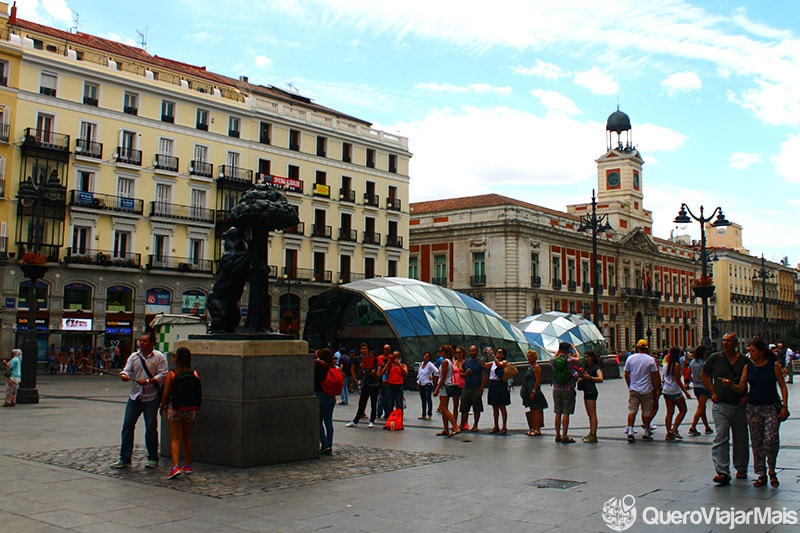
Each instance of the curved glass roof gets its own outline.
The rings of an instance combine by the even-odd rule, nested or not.
[[[517,327],[523,330],[529,342],[542,345],[552,356],[558,349],[559,343],[563,341],[575,345],[581,354],[589,350],[593,350],[600,355],[605,355],[607,351],[605,339],[602,334],[592,322],[579,315],[555,311],[530,316],[517,323]]]
[[[421,361],[423,352],[428,351],[434,354],[437,348],[443,344],[488,346],[505,348],[511,361],[524,361],[527,350],[532,348],[541,353],[545,351],[543,346],[531,342],[519,328],[511,324],[481,302],[461,293],[435,285],[407,278],[374,278],[346,284],[321,294],[311,305],[307,316],[304,337],[312,348],[343,345],[354,349],[362,342],[366,342],[374,349],[387,343],[400,350],[408,364]]]

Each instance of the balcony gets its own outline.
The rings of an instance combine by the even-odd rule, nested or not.
[[[76,139],[75,155],[97,159],[102,159],[103,153],[103,144],[85,139],[80,139]]]
[[[541,277],[539,276],[532,276],[531,279],[531,287],[536,288],[542,287],[541,286]]]
[[[83,103],[90,106],[97,107],[99,103],[97,98],[95,98],[88,96],[84,96],[83,99]]]
[[[434,277],[431,279],[431,283],[438,286],[445,287],[447,286],[447,278],[445,277]]]
[[[128,252],[118,252],[115,254],[114,250],[85,249],[67,248],[63,261],[66,265],[75,266],[85,266],[83,265],[117,268],[124,268],[141,269],[141,254]]]
[[[367,278],[366,277],[365,274],[361,273],[346,272],[340,271],[338,274],[338,278],[340,283],[349,283],[355,281],[359,281]]]
[[[70,206],[105,211],[111,211],[142,215],[144,202],[140,199],[122,197],[100,194],[86,191],[70,190],[68,202]]]
[[[374,194],[364,193],[364,206],[379,207],[379,196]]]
[[[316,270],[311,272],[312,274],[309,279],[314,282],[325,283],[332,283],[332,271],[328,270]]]
[[[575,292],[577,289],[577,282],[573,280],[569,281],[568,282],[567,287],[568,291],[573,292]]]
[[[616,321],[617,317],[616,313],[610,313],[609,318],[610,321]]]
[[[10,124],[0,123],[0,142],[8,143],[10,138]]]
[[[345,202],[355,203],[355,190],[341,188],[339,192],[339,197],[341,201],[347,201]]]
[[[228,165],[223,165],[219,167],[219,179],[234,182],[245,183],[249,185],[253,184],[253,170]]]
[[[363,234],[362,243],[365,244],[380,245],[380,233],[370,232],[364,231]]]
[[[26,128],[23,141],[21,148],[24,156],[30,151],[37,152],[44,152],[47,154],[56,154],[60,155],[62,159],[68,160],[69,154],[70,136],[65,134],[57,133],[47,130],[32,128]]]
[[[486,276],[484,275],[474,275],[470,276],[470,285],[473,286],[485,286],[486,284]]]
[[[48,96],[54,97],[58,94],[55,88],[40,86],[40,90],[39,93],[43,95]]]
[[[332,227],[328,225],[324,225],[312,224],[312,237],[319,237],[326,238],[330,239],[332,235]]]
[[[123,113],[136,116],[138,115],[138,109],[137,107],[129,106],[124,106],[123,109]]]
[[[612,286],[614,285],[608,287],[608,294],[611,296],[615,296],[617,291],[617,290],[616,286]]]
[[[174,119],[175,119],[174,115],[162,114],[161,117],[161,121],[163,122],[170,123],[174,123]]]
[[[542,314],[542,309],[538,307],[536,307],[532,309],[532,313],[530,314],[535,315]]]
[[[587,293],[591,292],[591,286],[590,284],[585,282],[585,283],[582,284],[582,291],[583,293]]]
[[[598,295],[602,295],[604,293],[604,289],[603,285],[599,285],[597,288],[597,291]]]
[[[115,155],[118,164],[125,164],[137,166],[141,166],[142,160],[142,151],[128,147],[118,146]]]
[[[398,235],[386,235],[386,246],[390,247],[403,248],[403,237]]]
[[[196,125],[196,129],[203,131],[208,131],[208,123],[206,122],[197,122]]]
[[[179,166],[179,158],[173,156],[162,154],[155,154],[154,159],[154,169],[172,172],[178,172]]]
[[[197,160],[193,160],[190,162],[189,171],[190,175],[192,175],[210,178],[213,177],[213,164],[207,163],[203,161]]]
[[[211,209],[196,206],[182,205],[154,201],[150,203],[149,216],[177,220],[213,224],[215,220],[215,212]]]
[[[352,229],[348,228],[340,228],[339,233],[338,240],[342,241],[355,242],[357,241],[357,230]]]
[[[286,234],[300,235],[300,236],[304,235],[304,222],[300,222],[295,226],[290,227],[283,230],[283,233]]]
[[[152,255],[148,255],[146,267],[147,270],[156,270],[175,271],[183,273],[188,273],[213,274],[213,261],[181,257],[172,257]]]
[[[557,279],[552,281],[552,286],[553,290],[561,290],[562,288],[562,281]]]
[[[401,200],[398,198],[387,198],[387,209],[391,210],[400,211],[401,209]]]

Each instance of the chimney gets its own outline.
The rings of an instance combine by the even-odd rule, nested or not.
[[[248,83],[249,81],[248,77],[246,76],[242,75],[239,77],[239,81],[241,81],[245,83]]]

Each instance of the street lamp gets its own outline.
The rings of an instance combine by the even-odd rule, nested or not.
[[[581,232],[588,231],[592,231],[592,271],[593,299],[593,321],[596,327],[600,328],[599,311],[599,273],[597,257],[598,237],[598,233],[608,232],[612,231],[612,227],[608,221],[608,215],[597,216],[597,205],[594,188],[592,191],[592,210],[591,215],[585,215],[580,217],[581,223],[577,230]]]
[[[285,274],[283,276],[277,278],[274,284],[276,287],[287,286],[287,292],[286,300],[287,304],[287,310],[292,312],[292,319],[300,317],[294,317],[294,312],[291,308],[292,305],[291,294],[292,287],[298,287],[302,286],[302,279],[292,278]],[[288,328],[293,320],[288,322],[287,327]],[[280,307],[280,297],[279,300],[279,314],[281,310]],[[280,322],[281,318],[279,315],[279,328],[280,328]]]
[[[44,183],[35,184],[29,176],[20,186],[17,197],[22,209],[33,208],[33,215],[29,228],[28,254],[23,254],[20,267],[24,275],[30,279],[27,295],[28,314],[27,329],[22,348],[23,354],[21,374],[22,378],[17,398],[17,403],[26,404],[39,403],[39,395],[37,387],[37,370],[38,348],[36,325],[36,317],[38,310],[38,302],[36,292],[38,282],[46,273],[48,268],[47,264],[26,262],[25,257],[41,258],[41,250],[43,245],[45,220],[44,213],[45,207],[64,205],[67,190],[60,183],[55,170]]]
[[[716,215],[716,219],[712,224],[713,227],[723,228],[732,224],[724,216],[721,207],[716,207],[708,217],[704,217],[704,207],[700,205],[700,215],[696,217],[685,203],[682,203],[678,216],[674,220],[675,223],[681,225],[688,225],[692,219],[700,223],[701,229],[701,248],[700,252],[701,270],[701,282],[706,283],[710,278],[708,275],[708,264],[709,258],[706,247],[706,237],[705,224],[711,221]],[[711,282],[706,285],[696,285],[693,289],[696,296],[702,298],[702,327],[703,331],[702,344],[708,348],[711,344],[709,321],[709,314],[708,299],[714,294],[714,287]]]
[[[767,293],[767,280],[775,277],[775,273],[766,269],[766,261],[762,252],[761,263],[761,267],[753,276],[753,281],[761,280],[762,284],[762,294],[763,316],[763,337],[765,341],[769,340],[768,331]]]
[[[651,340],[652,332],[650,325],[650,320],[656,316],[656,312],[654,309],[646,308],[644,314],[646,318],[646,330],[645,332],[648,344],[648,346],[652,346]]]

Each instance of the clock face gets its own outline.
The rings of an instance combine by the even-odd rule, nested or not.
[[[633,176],[633,182],[634,188],[639,189],[640,187],[640,177],[638,172],[635,172]]]
[[[620,176],[618,172],[614,171],[607,174],[607,188],[615,188],[619,187],[620,183]]]

